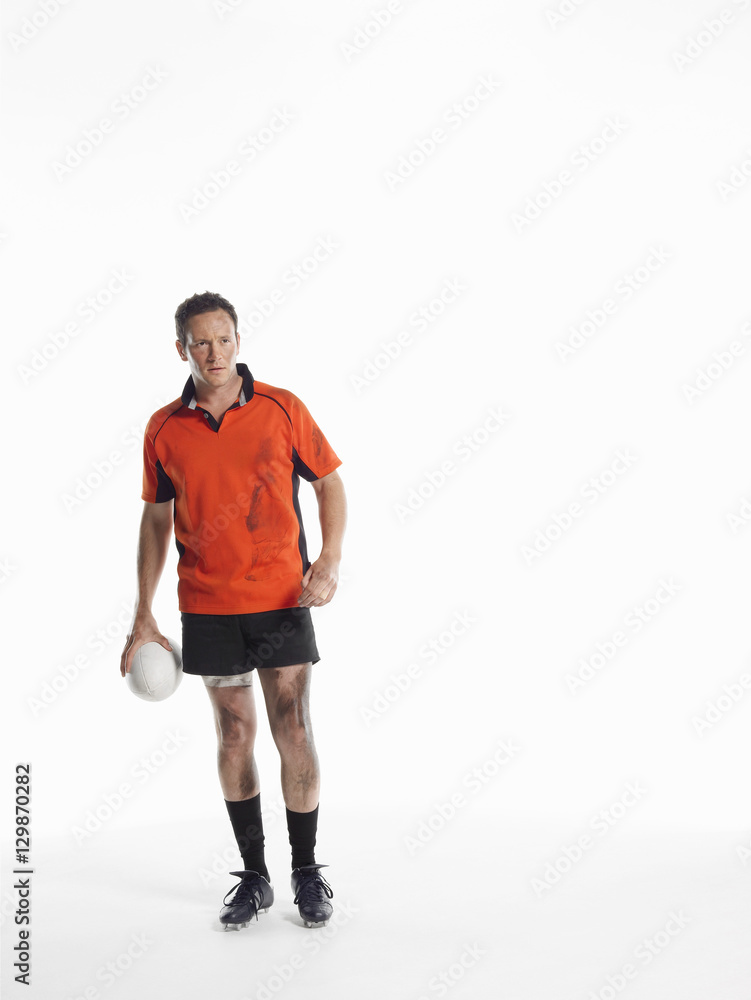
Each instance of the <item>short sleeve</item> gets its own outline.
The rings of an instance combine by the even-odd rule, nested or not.
[[[144,434],[142,499],[151,503],[162,503],[173,499],[176,495],[173,483],[165,471],[157,454],[154,435],[153,421],[150,421]]]
[[[342,462],[300,399],[291,395],[291,414],[293,438],[293,460],[296,472],[303,478],[311,482],[326,476],[340,466]]]

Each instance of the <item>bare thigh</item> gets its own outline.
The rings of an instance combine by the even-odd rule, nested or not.
[[[275,738],[295,729],[310,732],[309,698],[312,669],[312,663],[308,662],[277,668],[265,668],[258,671],[267,711],[270,727]]]
[[[257,729],[257,718],[253,686],[252,684],[240,686],[205,686],[213,708],[217,737],[221,746],[229,746],[241,744],[253,744]]]

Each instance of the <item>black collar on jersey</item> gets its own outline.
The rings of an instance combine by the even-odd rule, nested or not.
[[[252,398],[254,394],[254,379],[247,365],[238,361],[236,364],[236,371],[242,378],[242,387],[240,395],[240,404],[241,406]],[[184,405],[195,408],[195,387],[193,379],[191,374],[186,382],[181,397],[181,401]]]

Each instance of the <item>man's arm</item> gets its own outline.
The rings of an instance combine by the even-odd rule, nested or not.
[[[305,607],[318,607],[329,603],[336,592],[347,513],[346,498],[343,483],[336,470],[326,476],[312,482],[318,503],[322,538],[322,547],[320,556],[309,568],[302,581],[302,591],[298,599],[298,605]]]
[[[165,563],[173,527],[174,509],[174,499],[161,503],[145,502],[140,527],[137,557],[137,573],[138,589],[133,621],[120,661],[120,671],[123,676],[130,671],[131,662],[136,650],[146,642],[156,641],[171,651],[168,640],[160,632],[151,610],[153,600]]]

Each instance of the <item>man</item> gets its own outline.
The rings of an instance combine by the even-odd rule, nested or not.
[[[193,295],[179,306],[175,315],[178,353],[191,372],[180,397],[152,414],[144,435],[143,510],[137,555],[138,593],[133,622],[121,657],[120,670],[124,677],[138,647],[153,640],[170,649],[152,614],[152,601],[163,569],[173,526],[178,554],[178,594],[182,625],[183,672],[202,676],[213,708],[218,747],[219,780],[244,867],[232,874],[241,878],[219,914],[226,929],[244,926],[273,903],[274,893],[265,863],[259,780],[253,751],[257,720],[253,692],[253,671],[260,680],[272,735],[281,758],[281,778],[292,857],[291,885],[305,926],[324,926],[330,918],[332,890],[315,859],[320,774],[308,708],[312,665],[319,661],[310,609],[328,604],[336,593],[347,502],[337,468],[341,462],[299,398],[289,391],[256,381],[246,366],[236,361],[240,345],[235,308],[217,293]],[[322,537],[321,554],[310,564],[298,499],[299,476],[311,482],[317,498]]]

